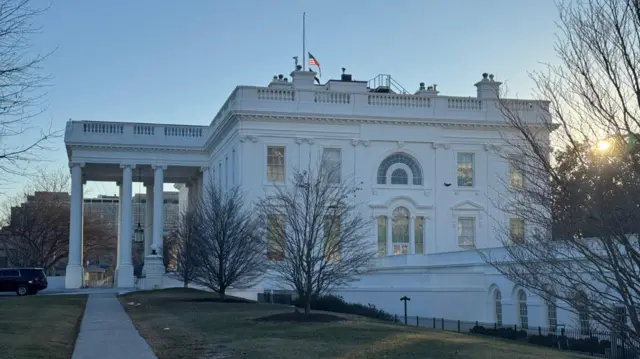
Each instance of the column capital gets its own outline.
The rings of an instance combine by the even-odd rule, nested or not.
[[[208,166],[201,166],[199,170],[201,171],[199,172],[203,172],[203,173],[208,171],[211,168]]]
[[[136,166],[135,164],[122,164],[122,163],[119,165],[121,169],[129,168],[133,169],[137,167]]]
[[[71,160],[68,164],[69,168],[72,168],[78,166],[81,168],[85,167],[85,162],[73,162]]]
[[[151,167],[153,170],[160,169],[165,170],[169,167],[167,165],[157,164],[152,164]]]

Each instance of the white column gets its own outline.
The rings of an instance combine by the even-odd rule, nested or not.
[[[153,221],[154,199],[154,185],[147,183],[145,184],[146,192],[145,217],[144,230],[144,253],[145,257],[151,254],[151,249],[153,238]]]
[[[122,195],[120,199],[121,207],[119,250],[120,255],[118,262],[116,284],[118,288],[130,288],[134,286],[132,258],[132,232],[133,228],[132,197],[132,185],[133,169],[136,165],[126,164],[119,166],[123,169],[122,182]]]
[[[118,181],[117,184],[119,190],[118,195],[119,201],[118,199],[117,226],[117,256],[116,264],[117,266],[120,262],[122,245],[121,247],[121,239],[122,217],[122,208],[123,196],[122,181]]]
[[[386,217],[387,223],[386,227],[387,255],[389,256],[394,255],[393,247],[392,242],[392,217],[393,216],[389,215]]]
[[[78,288],[82,287],[83,281],[82,251],[82,226],[83,198],[82,200],[83,188],[82,171],[83,163],[70,163],[72,186],[71,193],[70,216],[69,239],[69,245],[68,264],[66,268],[65,285],[66,288]]]
[[[168,167],[161,165],[152,165],[154,172],[154,192],[153,215],[153,239],[152,250],[156,250],[156,255],[161,257],[162,255],[163,238],[164,230],[164,202],[163,191],[164,175],[163,171]]]
[[[411,215],[409,218],[409,254],[415,254],[415,216]]]
[[[214,180],[211,175],[211,172],[208,166],[203,166],[199,168],[202,174],[200,182],[199,196],[200,200],[206,196],[208,190],[213,183]],[[218,172],[218,176],[222,175]]]

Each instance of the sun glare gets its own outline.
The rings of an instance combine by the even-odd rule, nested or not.
[[[598,151],[607,151],[610,149],[611,145],[609,141],[605,140],[600,140],[599,142],[598,140],[597,147]]]

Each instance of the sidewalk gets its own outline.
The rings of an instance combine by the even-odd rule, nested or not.
[[[150,347],[134,327],[130,319],[116,298],[115,293],[96,293],[89,296],[73,354],[72,359],[157,359]]]

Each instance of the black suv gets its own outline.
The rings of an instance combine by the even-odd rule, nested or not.
[[[7,269],[0,269],[0,292],[16,292],[18,296],[33,295],[39,291],[47,288],[47,278],[42,268],[9,268]]]

